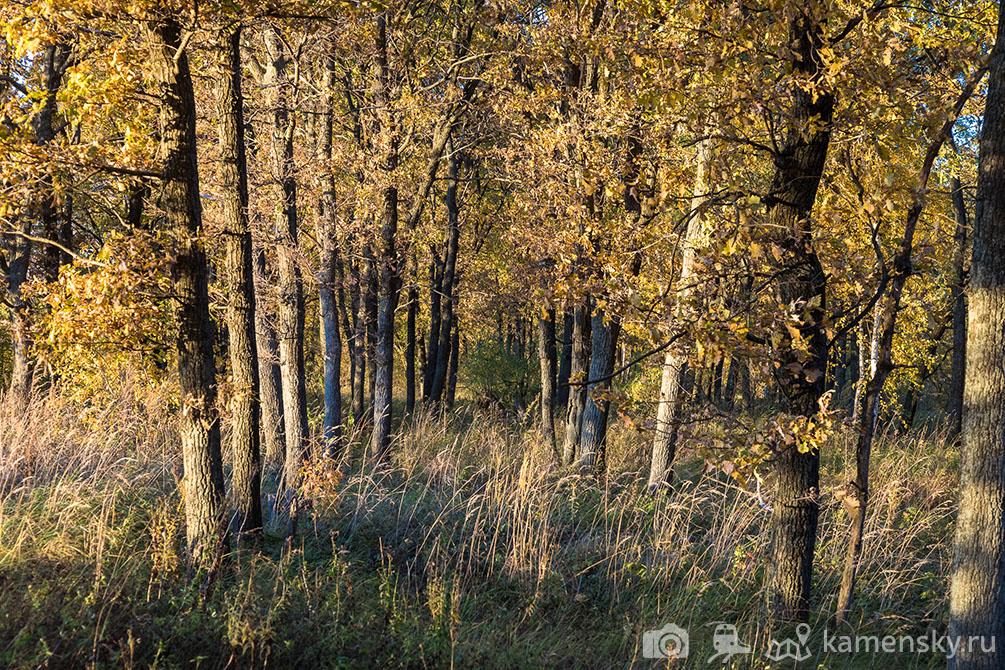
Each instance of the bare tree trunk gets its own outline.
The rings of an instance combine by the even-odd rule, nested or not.
[[[971,271],[963,411],[960,494],[951,577],[949,635],[968,640],[975,636],[984,636],[976,649],[963,644],[949,662],[949,670],[973,670],[1005,667],[1005,560],[1005,432],[1005,334],[1005,263],[1002,258],[1005,247],[1005,11],[999,10],[997,39],[989,63],[990,74],[980,144],[977,191],[980,213],[976,218]]]
[[[460,159],[450,142],[448,146],[448,182],[445,198],[447,214],[448,236],[442,284],[440,337],[436,357],[436,365],[430,391],[430,402],[434,407],[440,402],[446,386],[449,373],[449,358],[451,347],[452,326],[454,319],[454,289],[456,282],[456,267],[460,233],[459,222],[459,204],[457,198]]]
[[[562,462],[566,464],[572,464],[577,458],[580,444],[582,415],[586,402],[586,385],[590,356],[588,343],[591,339],[589,297],[574,308],[573,345],[569,393],[569,403],[566,423]]]
[[[210,567],[226,542],[227,530],[223,522],[225,497],[218,417],[215,406],[216,396],[213,330],[209,309],[207,259],[201,242],[203,235],[196,149],[196,110],[189,63],[181,36],[182,29],[173,15],[169,14],[149,28],[154,50],[153,67],[162,102],[160,130],[160,156],[163,162],[160,204],[176,243],[173,267],[173,285],[177,309],[177,354],[182,408],[179,421],[183,453],[187,543],[192,567],[199,569]]]
[[[444,263],[441,259],[438,251],[434,247],[432,251],[433,257],[429,270],[430,286],[430,329],[428,347],[423,377],[423,400],[429,400],[438,362],[442,310],[441,309],[444,272]]]
[[[248,188],[245,146],[241,59],[241,26],[239,22],[220,36],[221,72],[219,96],[219,130],[226,245],[227,324],[229,337],[229,351],[234,390],[232,406],[232,455],[234,463],[232,493],[235,515],[233,528],[239,538],[260,536],[262,531],[259,375],[255,327],[255,299],[252,260],[252,239],[248,216]]]
[[[572,335],[574,320],[573,311],[566,309],[563,316],[563,324],[560,359],[558,374],[556,402],[557,409],[564,414],[567,412],[569,395],[569,378],[571,373],[572,355]]]
[[[322,444],[328,453],[333,453],[341,436],[342,422],[341,366],[342,360],[342,347],[336,291],[338,287],[338,240],[334,169],[331,165],[335,108],[335,60],[327,53],[324,57],[324,75],[323,90],[326,98],[321,128],[320,157],[325,167],[322,173],[321,215],[318,228],[319,243],[321,248],[318,273],[323,370],[324,412],[321,439]]]
[[[664,360],[648,483],[649,490],[654,491],[670,483],[684,400],[687,395],[687,371],[689,352],[681,347],[673,346],[667,350]],[[674,323],[683,319],[689,314],[687,304],[692,291],[696,248],[703,234],[704,218],[701,209],[707,197],[709,172],[711,159],[711,143],[706,139],[698,145],[695,178],[688,222],[682,246],[681,267],[677,283],[679,296],[672,312]]]
[[[539,316],[538,323],[538,351],[540,364],[541,386],[541,410],[542,434],[546,443],[556,454],[556,458],[561,459],[561,455],[556,449],[554,420],[555,398],[556,360],[555,337],[555,309],[546,309],[546,315]]]
[[[392,416],[394,321],[400,283],[396,243],[398,219],[398,190],[394,184],[384,187],[379,274],[373,402],[374,406],[374,426],[371,438],[370,452],[375,461],[382,459],[390,445]],[[382,166],[390,174],[398,165],[398,137],[390,107],[387,28],[386,14],[377,18],[376,50],[377,62],[374,85],[376,110],[380,125],[392,138]]]
[[[950,425],[950,437],[953,438],[960,434],[962,423],[967,331],[967,308],[965,258],[967,241],[968,217],[961,182],[955,176],[951,181],[953,207],[956,221],[954,236],[954,253],[952,265],[953,278],[952,291],[953,315],[953,345],[948,410]]]
[[[460,339],[459,332],[460,328],[458,314],[454,311],[451,318],[451,339],[450,360],[447,380],[445,404],[448,411],[454,408],[455,402],[460,350]],[[455,296],[458,280],[456,274],[453,286]]]
[[[260,391],[261,424],[265,447],[265,462],[270,469],[282,471],[285,460],[285,440],[284,417],[281,392],[281,376],[278,354],[278,344],[275,331],[265,307],[266,303],[262,298],[266,296],[268,284],[265,253],[263,249],[253,250],[254,258],[254,283],[260,292],[256,294],[255,322]]]
[[[269,58],[265,77],[266,85],[274,92],[272,115],[272,144],[275,176],[280,187],[280,197],[276,222],[280,301],[278,332],[286,446],[283,482],[283,498],[290,511],[289,536],[295,536],[297,523],[297,503],[295,494],[298,484],[300,468],[306,455],[308,428],[306,400],[306,378],[304,354],[305,312],[302,275],[298,261],[298,213],[296,171],[293,152],[294,131],[296,122],[289,110],[294,83],[286,71],[291,59],[275,30],[271,28],[264,35]]]
[[[406,361],[405,381],[406,385],[405,414],[410,417],[414,414],[416,401],[416,322],[418,302],[418,294],[414,285],[410,285],[407,294],[406,343],[405,357]]]

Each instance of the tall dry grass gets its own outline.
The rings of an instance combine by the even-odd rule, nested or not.
[[[735,623],[745,641],[764,646],[768,632],[761,605],[770,497],[759,498],[684,450],[673,495],[647,495],[641,470],[647,444],[644,435],[613,426],[610,450],[611,475],[599,480],[557,465],[534,431],[515,427],[498,417],[465,410],[449,416],[417,415],[398,432],[389,463],[368,463],[361,430],[353,433],[335,463],[319,460],[308,463],[308,473],[332,472],[309,490],[311,523],[291,549],[277,536],[283,520],[275,518],[262,546],[233,553],[212,590],[186,583],[181,553],[180,458],[169,395],[125,381],[105,406],[80,413],[54,395],[35,401],[23,416],[0,409],[0,666],[24,667],[375,667],[650,667],[641,656],[641,632],[672,621],[691,629],[694,668],[711,653],[712,621]],[[942,434],[885,436],[877,444],[859,595],[849,630],[896,635],[942,630],[956,477],[954,454]],[[853,436],[837,434],[823,456],[822,510],[817,560],[815,636],[828,625],[846,548],[847,518],[832,494],[851,477]],[[873,667],[876,660],[823,654],[814,636],[815,664],[826,668]],[[945,661],[932,655],[883,660],[892,667],[936,667]],[[736,667],[763,667],[763,659],[741,656]]]

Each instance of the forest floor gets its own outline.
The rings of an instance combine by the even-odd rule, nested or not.
[[[280,520],[272,519],[259,550],[232,551],[211,583],[187,580],[181,555],[183,513],[178,485],[182,465],[169,404],[160,392],[127,389],[100,408],[80,414],[61,399],[38,400],[26,419],[2,412],[0,423],[0,666],[12,668],[447,668],[667,668],[669,662],[644,659],[643,632],[674,622],[690,632],[690,657],[669,667],[795,667],[792,660],[771,664],[764,656],[769,635],[762,608],[768,509],[720,473],[706,473],[702,459],[684,450],[674,493],[655,497],[645,494],[647,436],[624,426],[612,426],[608,477],[599,481],[558,466],[535,432],[464,407],[445,419],[419,418],[395,440],[390,464],[376,473],[356,439],[335,470],[325,463],[309,464],[307,496],[312,502],[292,546],[282,539]],[[854,615],[841,631],[829,629],[846,548],[847,517],[832,493],[848,478],[855,443],[849,429],[823,452],[822,508],[815,576],[816,607],[800,668],[945,667],[945,653],[844,653],[826,648],[824,633],[916,637],[945,634],[947,580],[957,484],[955,449],[936,436],[917,434],[881,438],[874,457],[874,487]],[[755,653],[708,665],[716,622],[731,624]]]

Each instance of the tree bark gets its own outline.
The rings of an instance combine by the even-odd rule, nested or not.
[[[324,71],[323,92],[327,97],[321,122],[320,158],[324,166],[322,174],[321,214],[318,233],[320,248],[319,268],[318,273],[323,371],[324,412],[321,439],[323,447],[327,453],[333,454],[341,436],[342,418],[341,368],[342,358],[342,345],[337,297],[338,283],[338,240],[334,169],[332,165],[333,127],[335,112],[335,60],[327,53],[324,57]]]
[[[985,113],[981,132],[977,187],[980,215],[976,218],[971,269],[963,410],[959,512],[956,523],[954,555],[951,571],[949,636],[982,636],[987,645],[993,640],[994,651],[986,652],[963,645],[949,661],[950,670],[970,670],[1001,668],[1005,663],[1005,532],[1005,432],[1005,329],[1005,212],[1005,13],[999,9],[997,40],[991,55]]]
[[[177,308],[177,355],[182,409],[179,421],[183,453],[187,543],[192,568],[209,568],[227,540],[224,521],[224,490],[219,423],[215,405],[216,397],[213,329],[209,311],[207,259],[201,241],[203,234],[196,150],[196,110],[189,63],[177,19],[169,14],[150,27],[154,52],[153,68],[161,99],[160,148],[162,171],[160,206],[176,242],[173,270],[173,286]]]
[[[538,351],[540,364],[541,386],[541,415],[542,435],[546,444],[555,453],[557,460],[562,458],[556,447],[554,419],[556,369],[557,365],[555,343],[555,323],[556,313],[554,309],[548,309],[538,318]]]
[[[266,300],[268,282],[265,253],[264,249],[253,249],[254,261],[253,276],[256,292],[255,326],[259,374],[261,425],[265,448],[265,462],[270,469],[282,472],[285,460],[285,439],[284,416],[281,392],[281,375],[278,353],[278,343],[275,331],[266,309]]]
[[[223,32],[219,46],[221,55],[221,73],[219,95],[219,132],[226,245],[225,275],[228,300],[227,321],[230,360],[234,391],[232,406],[232,442],[233,472],[232,495],[235,512],[233,527],[239,538],[260,536],[262,531],[259,375],[255,327],[255,301],[252,260],[252,239],[248,216],[248,188],[244,128],[241,57],[241,23],[236,23],[232,28]]]
[[[448,144],[448,182],[445,198],[447,214],[448,235],[442,282],[441,313],[441,322],[434,374],[430,390],[430,402],[434,406],[440,402],[448,380],[452,330],[454,318],[454,289],[456,282],[456,266],[460,235],[459,220],[459,204],[457,198],[459,163],[459,157],[453,150],[452,144]]]
[[[589,298],[585,297],[581,304],[576,305],[573,312],[574,321],[572,338],[573,344],[569,392],[569,400],[566,423],[562,462],[569,465],[576,460],[579,451],[583,412],[587,400],[586,396],[587,390],[584,383],[588,379],[587,375],[590,361],[590,350],[591,328]]]
[[[619,320],[612,319],[606,324],[603,310],[597,309],[591,318],[592,347],[588,381],[592,382],[587,386],[586,403],[583,413],[580,447],[579,465],[582,470],[589,471],[603,472],[606,466],[606,439],[609,403],[608,394],[610,387],[609,377],[613,370],[615,360],[617,343],[621,328]]]
[[[955,176],[951,181],[953,207],[956,221],[954,236],[954,254],[952,264],[953,282],[952,286],[953,324],[953,345],[948,410],[950,425],[950,438],[954,438],[960,434],[962,427],[964,383],[965,373],[967,329],[967,308],[965,258],[968,229],[968,216],[961,183]]]
[[[441,311],[444,270],[444,263],[437,250],[433,247],[432,252],[433,258],[429,270],[430,286],[429,290],[430,294],[429,302],[430,306],[430,326],[427,357],[423,375],[423,399],[429,401],[433,382],[436,372],[439,349],[442,309]]]
[[[269,28],[264,36],[269,57],[265,78],[266,86],[273,91],[272,128],[273,170],[280,189],[276,223],[280,302],[278,332],[286,449],[283,480],[283,499],[290,512],[289,537],[295,535],[297,523],[297,503],[295,496],[301,466],[306,454],[308,431],[304,350],[305,310],[302,275],[298,261],[298,214],[296,168],[294,161],[293,144],[296,121],[290,110],[293,82],[286,71],[290,61],[284,45],[274,29]]]
[[[829,146],[834,96],[821,85],[812,90],[801,85],[794,89],[788,136],[775,158],[776,170],[770,195],[766,200],[769,230],[776,231],[779,246],[783,251],[777,285],[780,306],[796,305],[803,310],[797,328],[800,344],[785,336],[779,346],[777,381],[792,415],[814,416],[824,390],[828,345],[824,322],[826,290],[826,275],[814,248],[811,217]],[[819,511],[819,453],[814,449],[805,454],[792,446],[778,454],[776,462],[776,487],[770,524],[772,548],[767,591],[768,610],[775,619],[806,621],[809,614],[813,562]],[[790,43],[793,49],[793,66],[795,73],[818,82],[822,29],[811,7],[801,8],[790,24]]]
[[[409,286],[407,294],[406,339],[405,357],[406,361],[405,380],[406,387],[405,412],[406,416],[412,416],[415,410],[416,398],[416,322],[418,302],[418,294],[415,286]]]
[[[557,385],[556,406],[564,415],[567,411],[569,396],[569,378],[571,373],[572,357],[572,336],[574,317],[572,310],[565,309],[563,316],[563,325],[559,368]]]

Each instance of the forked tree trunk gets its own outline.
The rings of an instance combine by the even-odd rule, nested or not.
[[[548,309],[538,318],[538,351],[540,364],[541,386],[541,417],[542,435],[548,448],[555,452],[556,458],[561,459],[561,454],[556,449],[554,420],[555,400],[556,358],[555,339],[555,321],[556,313],[554,309]]]
[[[562,460],[566,464],[571,464],[576,460],[579,450],[583,412],[586,402],[586,386],[583,382],[588,381],[587,377],[590,359],[590,346],[591,334],[590,330],[589,299],[588,297],[574,308],[573,345],[569,392],[569,402],[567,414]]]
[[[255,299],[252,260],[252,239],[248,216],[248,189],[244,126],[241,61],[241,24],[237,23],[220,37],[221,71],[219,95],[219,130],[226,247],[225,274],[228,300],[227,321],[231,370],[233,378],[232,425],[232,441],[233,473],[232,496],[235,509],[234,530],[240,537],[261,535],[262,525],[261,496],[260,410],[259,405],[260,389],[255,327]]]
[[[788,136],[775,159],[776,169],[770,196],[766,199],[768,224],[783,251],[778,279],[779,305],[801,304],[803,312],[798,324],[799,344],[784,337],[779,347],[777,380],[792,415],[814,416],[824,389],[828,347],[825,323],[826,275],[813,247],[812,210],[828,151],[834,100],[823,84],[811,90],[801,87],[794,89]],[[819,512],[819,452],[812,449],[805,453],[791,446],[782,450],[776,457],[776,486],[770,523],[771,553],[767,592],[768,610],[775,619],[805,621],[809,614],[813,563]],[[793,69],[800,75],[818,80],[822,31],[812,6],[798,9],[790,24],[790,42],[793,46]]]
[[[441,400],[447,384],[449,373],[449,359],[451,348],[451,339],[455,307],[454,300],[454,291],[457,268],[456,267],[460,233],[459,222],[459,205],[457,197],[460,159],[450,142],[448,146],[448,182],[445,198],[448,231],[447,246],[443,269],[442,288],[442,295],[440,299],[441,319],[439,330],[439,341],[435,358],[436,362],[429,396],[431,405],[435,407]]]
[[[153,49],[153,69],[161,98],[160,149],[162,168],[160,205],[176,244],[173,267],[173,287],[177,309],[177,351],[181,405],[179,421],[183,454],[187,544],[192,567],[199,569],[209,568],[224,547],[227,533],[224,521],[224,486],[218,417],[216,413],[216,387],[212,324],[209,311],[207,259],[202,244],[203,231],[196,151],[196,109],[189,64],[177,20],[169,14],[150,27]]]
[[[953,340],[948,412],[950,424],[950,437],[954,438],[959,435],[962,428],[962,417],[966,352],[967,326],[967,309],[965,259],[968,225],[968,216],[961,183],[959,179],[955,177],[951,179],[952,199],[956,225],[954,235],[954,253],[952,265]]]
[[[1005,431],[1005,331],[1005,202],[1005,11],[999,10],[997,40],[990,59],[990,74],[981,136],[977,186],[981,212],[976,221],[971,269],[962,434],[960,494],[951,577],[949,635],[969,640],[971,636],[983,636],[976,649],[962,645],[948,663],[951,670],[997,669],[1005,666],[1005,532]]]

